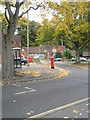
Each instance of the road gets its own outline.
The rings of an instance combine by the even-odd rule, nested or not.
[[[59,63],[56,63],[56,67],[57,66],[64,69],[69,70],[69,75],[61,78],[50,80],[45,80],[37,82],[30,83],[16,84],[9,85],[5,86],[3,86],[2,91],[2,114],[3,118],[27,118],[34,115],[50,110],[70,103],[79,100],[83,99],[88,97],[88,69],[84,69],[75,67],[72,66]]]

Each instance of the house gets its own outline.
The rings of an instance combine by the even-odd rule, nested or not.
[[[74,50],[70,50],[73,56],[77,55],[76,54],[76,51]]]
[[[83,57],[88,58],[86,59],[90,59],[90,51],[84,51],[83,53]]]
[[[21,47],[21,36],[19,35],[14,35],[12,39],[13,41],[13,46],[12,44],[13,49],[15,47]],[[0,54],[0,65],[1,63],[1,52]],[[0,42],[3,41],[1,40],[0,40]],[[1,44],[1,43],[0,43],[0,44]]]
[[[65,47],[64,45],[62,50],[62,48],[59,44],[59,46],[53,45],[41,45],[38,47],[29,47],[29,54],[36,55],[34,54],[39,54],[43,53],[46,57],[47,56],[49,52],[49,55],[55,55],[56,53],[56,52],[60,51],[62,53],[65,48]],[[24,52],[26,56],[27,48],[27,47],[23,47],[23,54]],[[26,52],[25,53],[25,51],[26,51]]]

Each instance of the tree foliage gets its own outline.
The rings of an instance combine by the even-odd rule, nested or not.
[[[55,37],[57,41],[57,37],[59,40],[59,38],[65,40],[68,46],[75,50],[76,50],[76,54],[77,62],[79,62],[79,51],[83,49],[88,46],[88,41],[89,43],[88,38],[88,13],[89,3],[87,2],[61,2],[61,4],[60,4],[53,2],[48,2],[48,6],[54,10],[53,14],[55,21],[54,20],[55,30]]]
[[[69,49],[64,50],[64,53],[63,54],[66,59],[71,59],[72,58],[72,54]]]
[[[53,44],[54,40],[53,42],[54,36],[53,35],[54,31],[54,27],[52,26],[51,22],[46,19],[43,21],[43,23],[40,28],[39,28],[37,32],[37,36],[38,44]]]
[[[22,46],[25,46],[26,48],[27,44],[27,19],[24,17],[22,17],[18,22],[18,28],[17,29],[19,33],[17,33],[21,35],[21,42]],[[37,37],[36,33],[37,35],[37,31],[41,25],[40,24],[40,23],[33,21],[29,21],[29,45],[32,46],[37,46],[36,37]]]
[[[55,58],[62,58],[61,52],[56,52]]]

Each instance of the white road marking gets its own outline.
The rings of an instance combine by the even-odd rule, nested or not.
[[[31,89],[33,88],[26,87],[25,88],[30,90]]]
[[[32,90],[26,91],[15,93],[15,95],[18,95],[27,93],[37,91],[33,89]]]

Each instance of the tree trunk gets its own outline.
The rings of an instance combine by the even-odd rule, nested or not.
[[[3,42],[2,56],[3,61],[2,59],[3,62],[2,63],[2,75],[5,80],[11,80],[14,72],[13,64],[13,60],[12,47],[12,41],[10,37],[9,36],[5,37],[5,38]]]
[[[80,63],[80,59],[79,52],[79,43],[76,43],[76,63]]]
[[[6,53],[6,44],[3,34],[2,35],[2,78],[5,78],[6,74],[6,65],[7,61],[5,60],[7,60]]]
[[[6,39],[7,53],[7,64],[6,75],[6,79],[10,79],[10,81],[13,75],[13,69],[14,71],[13,66],[12,52],[12,42],[10,38],[8,36]]]
[[[4,75],[2,75],[5,80],[11,80],[13,76],[14,72],[14,65],[13,60],[12,45],[12,38],[13,38],[16,27],[16,25],[17,24],[13,23],[8,26],[8,30],[7,34],[4,38],[3,45],[3,50],[2,51],[3,55],[2,53],[3,58],[2,56],[3,60],[3,65],[2,63],[3,68],[3,72],[1,73]]]

